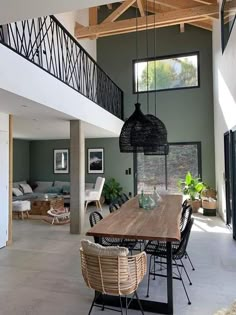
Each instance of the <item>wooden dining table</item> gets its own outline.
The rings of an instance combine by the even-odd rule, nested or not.
[[[165,303],[146,299],[141,301],[144,311],[154,313],[173,314],[173,294],[172,271],[172,257],[171,242],[180,241],[181,236],[180,229],[181,208],[182,202],[182,195],[167,194],[161,196],[161,199],[156,207],[151,210],[146,210],[139,207],[138,196],[131,199],[122,205],[120,209],[110,214],[98,223],[85,234],[89,236],[100,237],[112,237],[124,239],[167,241],[167,302]],[[130,305],[130,308],[139,309],[138,302],[134,299]],[[114,300],[110,299],[108,303],[112,304]]]

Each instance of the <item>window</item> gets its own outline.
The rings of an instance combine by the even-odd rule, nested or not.
[[[231,32],[233,28],[236,17],[236,9],[235,5],[233,1],[225,0],[223,0],[221,10],[221,35],[222,47],[222,51],[223,53],[225,49],[229,39]]]
[[[134,75],[133,85],[134,93],[169,90],[174,89],[179,89],[188,88],[199,87],[199,52],[177,55],[148,59],[138,60],[133,61],[133,77]]]
[[[171,193],[179,192],[177,184],[179,179],[184,179],[187,172],[190,171],[194,177],[201,177],[201,142],[193,142],[191,143],[169,143],[169,152],[168,156],[145,155],[142,153],[138,153],[135,158],[136,180],[136,184],[137,192],[140,193],[142,189],[146,192],[152,192],[155,185],[159,191],[167,190]]]

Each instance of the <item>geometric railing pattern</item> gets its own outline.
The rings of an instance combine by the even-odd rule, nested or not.
[[[54,16],[48,16],[6,24],[0,26],[0,43],[8,47],[31,62],[43,69],[66,84],[119,118],[123,119],[123,92],[100,67],[96,62]]]

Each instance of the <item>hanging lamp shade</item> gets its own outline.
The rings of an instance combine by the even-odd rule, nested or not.
[[[140,152],[144,152],[144,148],[146,147],[148,151],[149,143],[146,142],[151,133],[153,128],[152,123],[147,116],[142,113],[141,108],[141,104],[136,102],[135,106],[135,110],[133,114],[126,120],[122,128],[119,139],[120,152],[130,153],[135,152],[133,153]]]
[[[145,115],[152,124],[152,129],[149,138],[147,139],[148,144],[149,145],[144,148],[144,154],[147,155],[168,155],[169,151],[169,147],[167,139],[167,130],[164,124],[160,119],[153,115],[149,114]]]

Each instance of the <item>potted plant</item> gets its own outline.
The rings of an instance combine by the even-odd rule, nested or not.
[[[203,215],[210,216],[216,216],[217,202],[217,196],[216,198],[217,193],[216,190],[208,186],[201,192],[202,205],[203,211]]]
[[[188,195],[189,197],[189,204],[191,204],[193,212],[197,212],[198,210],[201,206],[201,201],[200,196],[201,192],[205,189],[205,184],[199,179],[201,178],[194,178],[190,172],[188,172],[184,180],[179,180],[178,185],[184,195]]]
[[[106,203],[108,203],[108,204],[113,200],[117,198],[120,194],[122,190],[122,188],[118,182],[113,178],[109,178],[105,183],[103,189],[103,193],[102,193],[105,199]]]

